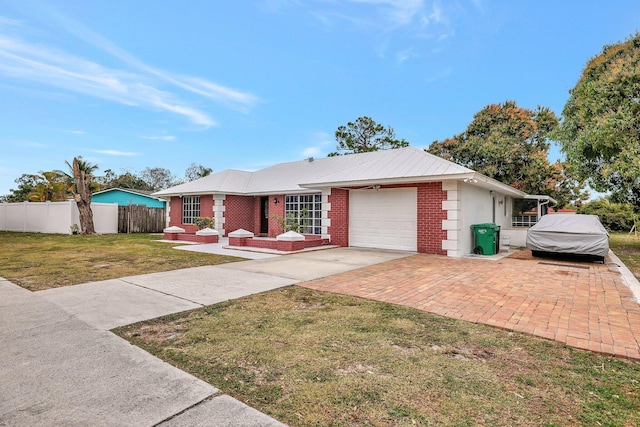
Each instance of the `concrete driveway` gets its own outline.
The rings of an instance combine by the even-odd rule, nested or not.
[[[30,292],[0,278],[0,407],[0,426],[86,426],[276,426],[282,424],[228,396],[220,396],[216,388],[156,358],[109,332],[111,328],[298,283],[405,257],[411,253],[339,248],[228,264],[135,276],[37,292]]]

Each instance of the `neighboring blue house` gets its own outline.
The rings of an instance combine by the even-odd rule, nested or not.
[[[112,188],[97,192],[92,195],[92,202],[103,203],[116,203],[120,206],[137,205],[145,205],[150,208],[166,208],[166,200],[149,195],[152,193],[139,190],[120,188]]]

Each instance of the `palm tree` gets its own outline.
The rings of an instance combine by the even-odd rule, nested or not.
[[[40,182],[39,181],[27,196],[27,200],[36,202],[55,201],[62,201],[67,199],[67,190],[68,186],[65,182],[64,176],[54,170],[50,172],[41,172],[42,176],[38,177]]]
[[[76,201],[79,213],[81,230],[81,234],[96,234],[93,219],[93,215],[90,204],[93,189],[96,185],[93,181],[93,173],[98,169],[98,165],[94,165],[82,159],[81,155],[74,158],[72,163],[65,161],[70,170],[71,174],[60,171],[55,171],[64,175],[67,185],[67,191],[73,194],[74,200]]]

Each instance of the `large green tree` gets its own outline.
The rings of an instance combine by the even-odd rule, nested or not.
[[[186,169],[185,174],[185,181],[193,181],[200,178],[210,175],[213,171],[213,169],[204,166],[200,164],[193,163]]]
[[[562,162],[550,163],[547,156],[550,145],[548,141],[548,134],[558,126],[558,120],[554,113],[547,108],[539,107],[535,110],[519,107],[512,100],[501,104],[490,104],[475,114],[474,118],[465,131],[446,140],[433,142],[426,151],[469,168],[530,194],[546,194],[555,198],[561,206],[586,199],[582,184],[574,177],[573,170]]]
[[[13,181],[18,184],[17,188],[11,188],[10,193],[0,197],[0,202],[13,203],[23,202],[28,200],[29,194],[33,192],[35,188],[43,179],[41,171],[40,174],[23,174]]]
[[[126,171],[119,175],[110,169],[106,169],[103,176],[95,177],[95,181],[99,186],[101,190],[104,190],[112,188],[123,188],[147,191],[151,191],[149,184],[136,174]]]
[[[148,185],[149,189],[152,191],[159,191],[171,187],[180,183],[179,179],[172,175],[171,171],[165,168],[157,167],[151,168],[147,167],[141,172],[140,176]]]
[[[386,128],[369,117],[363,116],[355,120],[355,122],[349,122],[345,125],[339,126],[335,133],[335,138],[338,143],[337,148],[338,151],[330,153],[329,156],[337,156],[343,154],[361,153],[389,149],[407,147],[409,144],[405,139],[397,140],[394,131],[390,126]]]
[[[570,97],[563,110],[563,120],[557,131],[553,133],[554,140],[559,141],[568,161],[575,166],[581,178],[586,179],[591,187],[600,192],[609,192],[613,201],[633,203],[636,209],[640,209],[640,33],[623,42],[609,46],[605,46],[600,54],[588,61],[577,84],[570,92]]]

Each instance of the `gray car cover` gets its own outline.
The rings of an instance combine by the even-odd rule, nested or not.
[[[534,251],[571,254],[605,257],[609,251],[609,236],[596,215],[568,214],[549,214],[544,216],[533,226],[527,231],[526,247]]]

